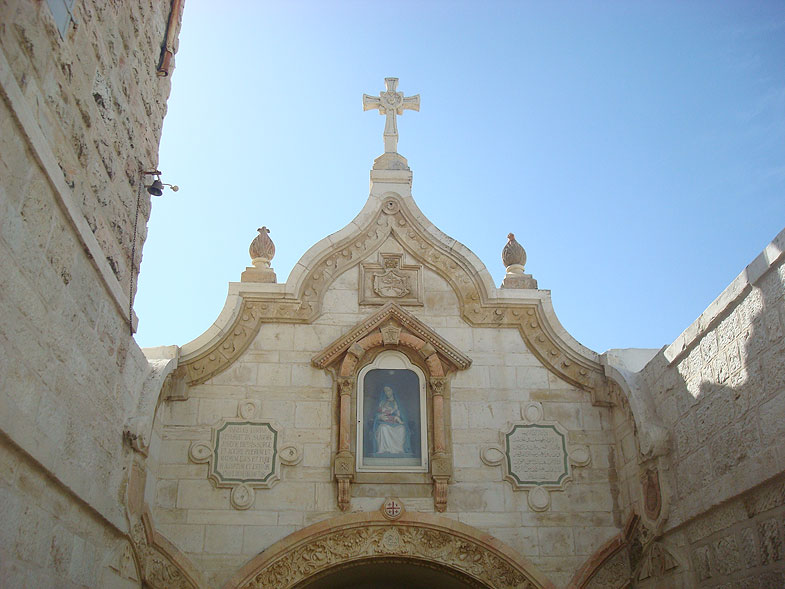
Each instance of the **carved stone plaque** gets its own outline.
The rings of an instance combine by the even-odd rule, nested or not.
[[[519,424],[514,425],[505,436],[505,456],[507,473],[513,485],[518,487],[546,485],[551,486],[559,486],[570,473],[566,443],[566,436],[552,424]]]
[[[483,463],[489,466],[503,466],[504,479],[510,482],[515,490],[528,490],[527,501],[533,511],[547,511],[550,506],[550,490],[563,490],[566,483],[572,479],[572,466],[583,467],[591,463],[591,453],[588,446],[579,444],[567,444],[567,431],[559,422],[543,420],[543,408],[539,402],[528,402],[522,408],[521,414],[525,421],[512,423],[511,428],[507,433],[501,432],[501,446],[486,446],[480,449],[480,457]]]
[[[422,267],[419,265],[403,264],[403,253],[379,253],[378,263],[364,263],[360,265],[360,279],[359,304],[384,304],[390,301],[405,305],[423,305]]]
[[[210,474],[215,477],[217,484],[234,482],[264,484],[275,474],[275,465],[278,433],[269,422],[237,421],[239,422],[227,422],[217,429],[214,438],[214,458]]]
[[[280,449],[279,427],[272,420],[252,419],[256,408],[252,402],[240,403],[239,412],[240,418],[225,418],[212,428],[211,442],[194,442],[189,448],[190,459],[198,463],[209,463],[208,478],[218,487],[232,487],[230,502],[237,509],[248,509],[254,502],[253,488],[270,488],[280,479],[280,464],[293,465],[300,461],[300,450],[291,444]]]

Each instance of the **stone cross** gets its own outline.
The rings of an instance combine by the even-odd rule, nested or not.
[[[408,109],[418,111],[420,106],[420,95],[405,97],[403,93],[396,91],[399,78],[385,78],[386,91],[380,93],[379,97],[363,94],[363,111],[378,109],[381,115],[386,115],[386,122],[384,132],[385,153],[396,153],[398,136],[396,115],[402,115],[404,110]]]

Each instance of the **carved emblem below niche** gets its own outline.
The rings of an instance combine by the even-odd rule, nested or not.
[[[393,300],[398,304],[407,305],[423,305],[422,265],[416,264],[403,264],[404,253],[379,253],[378,263],[364,263],[360,265],[360,277],[359,304],[380,305]]]

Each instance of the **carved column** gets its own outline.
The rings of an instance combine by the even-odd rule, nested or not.
[[[348,378],[341,378],[338,382],[338,386],[340,398],[339,446],[339,453],[344,452],[350,452],[350,447],[351,399],[351,395],[354,383],[352,379]]]
[[[436,512],[445,512],[447,504],[447,486],[452,471],[450,458],[446,451],[445,427],[444,418],[444,390],[447,378],[443,376],[432,376],[430,380],[431,390],[433,433],[433,454],[431,458],[431,473],[434,484],[433,488],[434,504]]]
[[[339,378],[338,387],[340,399],[339,434],[339,450],[334,463],[334,469],[335,477],[338,483],[338,505],[343,512],[350,508],[350,485],[354,472],[354,460],[350,450],[351,422],[351,395],[354,388],[354,380],[350,378]]]
[[[443,396],[446,378],[442,377],[433,377],[430,379],[432,398],[433,432],[434,438],[434,454],[441,454],[445,452],[446,448],[444,418],[444,403]]]

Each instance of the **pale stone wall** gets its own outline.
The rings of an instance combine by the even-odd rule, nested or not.
[[[642,373],[658,409],[659,418],[671,433],[669,518],[665,528],[665,538],[683,548],[682,557],[691,570],[693,587],[781,587],[785,582],[782,473],[785,469],[785,352],[785,254],[785,234],[784,230],[751,265],[722,293],[699,319],[648,365]],[[776,476],[780,482],[765,483]]]
[[[208,582],[218,586],[248,559],[300,528],[339,514],[331,462],[337,449],[338,397],[331,375],[310,365],[312,357],[377,308],[358,305],[358,270],[356,266],[336,278],[324,295],[322,313],[311,325],[264,323],[246,352],[225,371],[189,390],[187,401],[165,401],[159,410],[151,456],[157,463],[148,496],[158,528],[205,571]],[[472,328],[461,317],[460,304],[451,286],[439,275],[424,268],[425,306],[406,309],[471,358],[471,367],[454,375],[449,389],[448,438],[452,440],[454,474],[445,515],[490,533],[529,559],[559,586],[567,583],[576,570],[602,543],[618,533],[621,519],[612,493],[614,440],[608,408],[592,406],[590,396],[552,375],[529,350],[516,328]],[[255,504],[245,512],[231,508],[228,489],[217,489],[207,478],[207,466],[189,461],[189,444],[210,438],[210,427],[223,418],[237,417],[238,402],[247,398],[261,401],[261,417],[274,420],[282,427],[282,444],[293,443],[302,447],[303,460],[296,466],[282,466],[282,480],[271,489],[255,490]],[[503,479],[501,467],[486,466],[480,459],[481,447],[500,444],[500,434],[521,418],[522,407],[529,401],[541,401],[545,419],[559,421],[569,432],[569,442],[589,445],[592,460],[590,466],[573,469],[574,480],[562,491],[553,491],[550,510],[539,513],[528,508],[526,491],[516,491]],[[386,496],[398,496],[409,511],[434,512],[431,483],[353,483],[351,511],[377,511]],[[388,241],[381,251],[402,251],[394,242]]]
[[[170,80],[155,76],[171,5],[166,2],[79,0],[74,5],[76,22],[61,39],[46,2],[0,1],[0,301],[0,451],[17,465],[0,479],[6,541],[0,542],[0,576],[5,587],[108,586],[101,569],[127,525],[122,501],[130,456],[123,446],[123,425],[134,410],[149,365],[129,333],[128,308],[132,238],[140,170],[154,167]],[[150,196],[142,190],[135,264],[139,264],[150,207]]]
[[[113,526],[109,526],[93,509],[76,500],[72,492],[50,477],[48,472],[31,462],[27,454],[7,443],[0,446],[0,510],[3,520],[0,530],[0,547],[2,551],[2,587],[41,588],[47,587],[70,588],[93,587],[127,589],[140,586],[138,574],[132,560],[126,558],[131,545]]]

